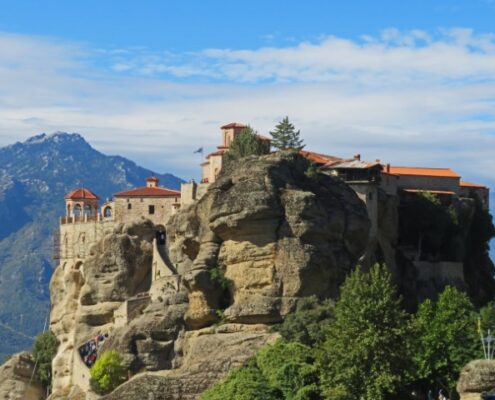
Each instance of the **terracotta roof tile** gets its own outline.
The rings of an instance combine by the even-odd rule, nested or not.
[[[165,188],[157,187],[142,187],[130,190],[121,192],[114,194],[114,197],[180,197],[180,191],[173,190]]]
[[[247,126],[247,125],[240,123],[232,122],[234,123],[230,123],[223,126],[221,126],[221,129],[241,128],[246,128]]]
[[[460,178],[460,176],[454,171],[449,168],[437,168],[409,167],[405,167],[391,166],[389,172],[396,175],[425,176],[445,178]]]
[[[460,187],[474,188],[478,188],[487,189],[487,186],[470,182],[465,181],[461,181],[460,183]]]
[[[67,199],[77,200],[81,199],[98,200],[100,200],[98,196],[88,189],[84,188],[79,188],[74,190],[67,194],[64,198]]]
[[[343,160],[341,158],[323,154],[309,151],[301,150],[300,153],[303,156],[307,158],[311,161],[317,164],[321,165],[330,163]]]

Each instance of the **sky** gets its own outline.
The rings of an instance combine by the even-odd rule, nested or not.
[[[192,153],[200,146],[211,152],[220,141],[219,126],[231,122],[249,123],[265,136],[286,114],[300,131],[307,149],[348,158],[359,152],[362,158],[403,165],[453,168],[467,180],[495,185],[495,0],[336,1],[322,0],[207,1],[107,0],[76,2],[48,0],[0,0],[0,147],[39,133],[61,131],[81,133],[95,148],[109,154],[120,154],[159,172],[171,172],[185,179],[199,176],[199,156]]]

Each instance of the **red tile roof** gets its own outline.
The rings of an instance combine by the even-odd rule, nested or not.
[[[405,167],[391,166],[389,172],[389,173],[397,175],[421,176],[425,176],[445,178],[460,178],[460,175],[448,168],[434,168],[412,167]]]
[[[241,128],[247,128],[247,125],[240,123],[233,122],[235,123],[230,123],[226,125],[222,126],[221,125],[221,129]]]
[[[165,188],[157,187],[142,187],[134,189],[127,191],[125,191],[114,194],[114,197],[180,197],[180,191],[173,190]]]
[[[99,197],[91,191],[87,189],[83,188],[79,188],[74,190],[69,193],[64,197],[65,199],[78,200],[84,199],[91,200],[99,200]]]
[[[313,152],[309,151],[301,150],[300,153],[303,156],[307,158],[311,161],[317,164],[322,165],[327,164],[331,162],[341,161],[342,159],[338,157]]]
[[[487,189],[487,186],[470,182],[465,181],[461,181],[460,183],[460,187],[474,188],[478,188]]]

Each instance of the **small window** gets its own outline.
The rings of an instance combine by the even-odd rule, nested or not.
[[[151,215],[155,213],[155,206],[153,205],[149,205],[149,214]]]
[[[127,208],[129,210],[133,209],[132,208],[132,204],[130,203],[128,203]]]

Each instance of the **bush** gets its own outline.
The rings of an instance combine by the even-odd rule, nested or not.
[[[34,360],[37,360],[37,375],[42,384],[46,388],[51,388],[52,370],[52,361],[56,354],[59,343],[55,335],[50,331],[46,331],[36,337],[32,351]]]
[[[124,367],[122,365],[122,361],[120,355],[114,351],[108,351],[100,355],[90,371],[91,377],[90,384],[92,389],[97,393],[102,394],[106,394],[112,391],[126,380]]]
[[[286,341],[290,342],[294,341],[299,342],[308,346],[318,345],[324,341],[325,335],[328,327],[334,318],[334,304],[332,300],[319,301],[316,296],[312,296],[300,299],[297,303],[295,312],[286,316],[284,322],[277,326],[275,328]]]

